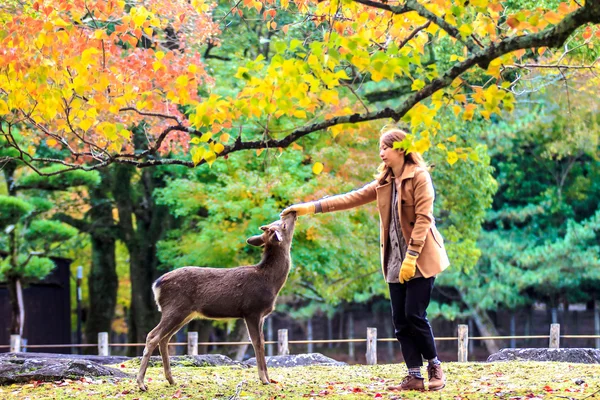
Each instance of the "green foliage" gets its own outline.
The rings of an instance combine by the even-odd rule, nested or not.
[[[52,210],[54,206],[53,202],[45,198],[39,197],[30,197],[26,200],[33,206],[35,213],[43,213]]]
[[[23,199],[11,196],[4,196],[3,194],[0,198],[0,229],[3,229],[10,225],[16,224],[21,219],[32,211],[34,207]]]
[[[494,200],[494,209],[488,213],[479,245],[484,251],[477,270],[489,278],[490,293],[496,298],[493,302],[512,308],[537,301],[549,302],[555,306],[560,301],[589,301],[590,297],[599,295],[595,288],[599,283],[600,249],[598,245],[598,218],[600,198],[600,163],[598,158],[600,138],[600,116],[593,111],[597,101],[583,94],[574,99],[575,103],[585,103],[587,107],[567,109],[572,105],[559,102],[549,94],[533,96],[529,104],[518,107],[513,119],[498,124],[487,137],[497,171],[499,190]]]
[[[29,243],[34,244],[38,243],[43,246],[47,247],[54,243],[58,243],[66,241],[77,235],[77,230],[74,228],[64,223],[50,220],[34,220],[28,227],[27,231],[25,233],[24,237]]]
[[[46,257],[28,256],[23,254],[19,255],[15,265],[12,265],[12,261],[9,256],[0,260],[0,281],[4,281],[8,276],[19,277],[21,281],[26,279],[31,280],[37,280],[42,279],[48,275],[55,267],[54,261]]]

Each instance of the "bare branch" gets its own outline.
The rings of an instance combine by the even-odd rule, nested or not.
[[[178,118],[172,115],[163,114],[159,113],[144,112],[137,109],[138,108],[130,107],[125,107],[118,110],[121,111],[133,111],[143,116],[157,117],[165,119],[171,119],[177,122],[177,124],[181,125],[182,123]]]

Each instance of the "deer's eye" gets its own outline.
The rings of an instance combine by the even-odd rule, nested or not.
[[[287,227],[285,223],[283,224],[282,225],[282,229],[285,230],[287,229]]]

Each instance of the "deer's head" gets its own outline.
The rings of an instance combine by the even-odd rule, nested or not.
[[[264,232],[260,235],[253,236],[247,239],[248,244],[259,247],[262,246],[275,246],[279,247],[290,246],[292,240],[297,217],[295,212],[291,212],[285,216],[280,220],[274,222],[268,225],[259,227]]]

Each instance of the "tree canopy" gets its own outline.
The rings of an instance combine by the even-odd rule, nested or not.
[[[116,162],[144,167],[162,164],[199,165],[241,150],[288,147],[304,136],[328,129],[334,136],[361,122],[383,119],[406,120],[415,134],[404,145],[422,151],[436,143],[440,124],[436,116],[443,106],[468,121],[477,114],[487,118],[514,107],[514,95],[531,74],[556,75],[566,79],[574,74],[588,74],[582,86],[597,87],[595,75],[599,36],[600,6],[596,1],[542,2],[538,7],[523,1],[508,2],[480,0],[466,2],[445,0],[382,2],[368,0],[318,1],[246,1],[215,6],[201,0],[152,1],[151,5],[115,0],[6,1],[0,8],[0,106],[1,132],[18,159],[45,175],[71,169],[96,169]],[[260,54],[217,54],[220,41],[231,24],[249,24],[261,20]],[[205,60],[210,57],[235,62],[236,89],[220,87],[215,67],[207,69]],[[368,104],[368,100],[391,97],[403,99],[393,107]],[[470,156],[466,152],[447,149],[448,163]],[[39,171],[39,162],[64,164],[63,170]],[[133,131],[142,125],[141,134]]]

